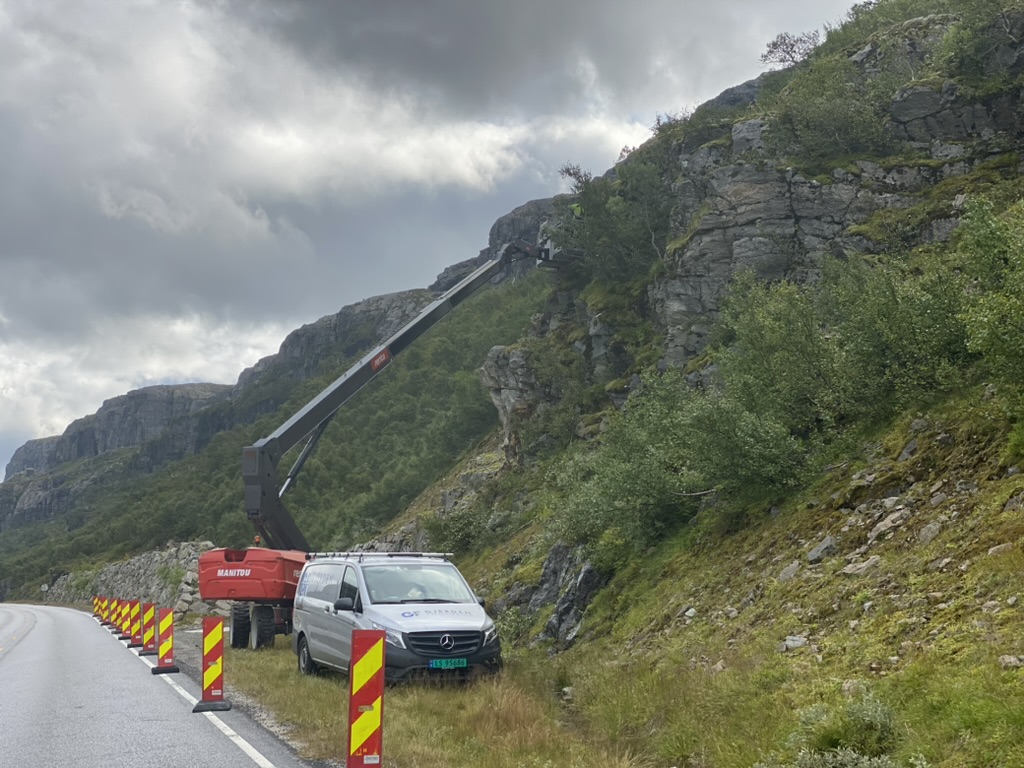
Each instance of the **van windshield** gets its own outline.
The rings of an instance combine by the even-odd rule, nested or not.
[[[363,572],[367,590],[373,603],[473,603],[477,600],[453,565],[445,563],[416,563],[408,564],[388,563],[380,565],[363,565]]]

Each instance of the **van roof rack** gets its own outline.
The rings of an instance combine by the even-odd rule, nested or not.
[[[389,558],[400,557],[411,557],[434,558],[449,560],[453,557],[454,553],[434,552],[409,552],[351,551],[343,552],[312,552],[306,554],[306,559],[352,557],[361,562],[364,558],[377,557]]]

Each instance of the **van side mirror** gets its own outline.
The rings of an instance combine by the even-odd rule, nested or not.
[[[333,606],[335,611],[353,611],[354,607],[354,603],[352,597],[341,597],[335,601]]]

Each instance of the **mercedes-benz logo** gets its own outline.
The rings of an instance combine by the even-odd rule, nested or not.
[[[448,651],[452,650],[455,646],[455,640],[451,634],[445,634],[440,637],[439,642],[440,647],[444,650]]]

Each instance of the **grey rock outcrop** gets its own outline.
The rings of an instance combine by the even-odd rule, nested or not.
[[[6,477],[28,469],[44,472],[68,462],[97,456],[115,450],[139,446],[162,435],[172,423],[186,420],[201,410],[228,397],[232,387],[225,385],[200,383],[146,387],[105,401],[96,413],[73,421],[60,436],[31,441],[17,451],[7,469]]]
[[[243,390],[256,384],[270,371],[298,380],[303,380],[320,372],[323,365],[330,360],[338,361],[366,351],[385,340],[416,316],[435,296],[430,291],[417,290],[398,292],[369,298],[343,308],[338,312],[302,326],[287,335],[276,354],[264,358],[240,374],[232,394],[237,397]]]
[[[880,250],[882,246],[850,231],[880,210],[909,207],[919,201],[915,194],[943,180],[969,173],[993,151],[1020,145],[1019,116],[1024,89],[1018,86],[989,96],[972,96],[950,81],[938,87],[912,84],[894,94],[890,110],[893,137],[931,152],[931,161],[886,168],[870,162],[857,162],[856,171],[836,169],[828,180],[810,178],[778,165],[765,148],[763,122],[759,119],[736,122],[727,138],[698,147],[677,147],[679,175],[674,181],[676,204],[669,238],[671,246],[664,275],[650,286],[648,296],[657,326],[666,335],[665,362],[679,366],[703,352],[724,292],[737,272],[749,269],[766,282],[781,279],[801,281],[817,278],[824,257]],[[954,17],[936,15],[905,22],[885,50],[871,46],[855,55],[856,63],[867,75],[878,72],[884,56],[897,56],[911,68],[926,60]],[[922,225],[921,240],[947,240],[957,222],[956,216]],[[1001,57],[1011,67],[1024,68],[1020,45],[1010,45],[1011,35],[999,34]],[[756,88],[750,83],[739,105],[756,99]],[[1024,27],[1024,15],[1017,14],[1009,22],[1013,28]]]
[[[574,643],[583,627],[583,621],[586,610],[599,590],[605,585],[606,580],[590,563],[584,563],[578,574],[565,592],[559,597],[553,613],[540,637],[555,640],[555,647],[559,650],[564,650]]]
[[[503,244],[522,239],[532,243],[537,242],[542,225],[554,216],[554,202],[552,198],[545,198],[530,201],[514,209],[496,220],[489,231],[487,253],[488,258],[494,258]]]
[[[16,450],[6,467],[5,478],[9,479],[15,475],[24,472],[46,471],[49,467],[49,457],[53,453],[56,442],[60,440],[60,435],[30,440]]]
[[[830,535],[825,537],[822,541],[809,552],[807,556],[809,563],[814,564],[820,563],[826,558],[835,555],[838,551],[837,540]]]
[[[529,350],[523,347],[506,347],[496,346],[491,349],[479,372],[482,383],[489,390],[492,402],[497,410],[504,437],[503,446],[507,453],[514,457],[518,452],[517,424],[533,416],[541,405],[552,403],[557,398],[539,384],[530,363]]]

